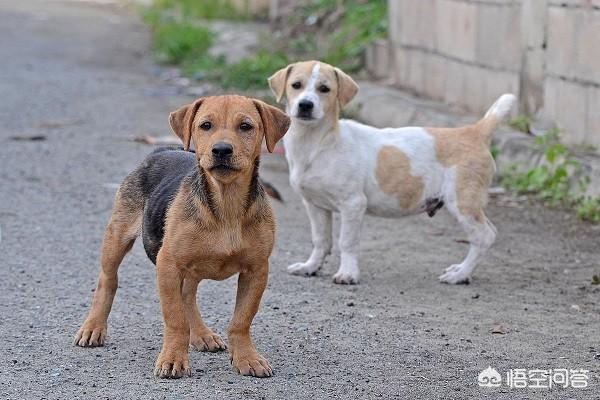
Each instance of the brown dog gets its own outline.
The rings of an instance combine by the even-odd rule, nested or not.
[[[223,280],[239,272],[237,296],[234,314],[228,329],[230,356],[234,368],[241,374],[262,377],[272,376],[272,370],[269,364],[257,351],[250,337],[250,325],[257,311],[268,278],[268,259],[273,248],[275,224],[271,208],[258,179],[259,157],[263,135],[270,152],[286,132],[290,121],[283,112],[260,101],[240,96],[219,96],[200,99],[170,114],[170,125],[188,150],[192,139],[197,152],[162,149],[155,151],[132,173],[125,179],[117,192],[112,215],[106,230],[102,251],[100,276],[89,315],[75,336],[75,344],[85,347],[103,346],[107,331],[107,320],[117,287],[117,270],[124,256],[131,248],[137,236],[142,233],[146,253],[156,265],[160,301],[165,324],[164,341],[153,372],[158,376],[177,378],[190,373],[188,346],[204,351],[218,351],[226,348],[222,339],[203,323],[196,302],[197,286],[202,279]]]

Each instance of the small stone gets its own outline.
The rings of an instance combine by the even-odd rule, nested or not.
[[[491,333],[494,334],[501,334],[503,335],[508,333],[509,332],[508,328],[500,324],[498,324],[491,329]]]

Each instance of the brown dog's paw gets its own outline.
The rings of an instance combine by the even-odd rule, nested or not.
[[[257,353],[252,353],[248,356],[238,357],[240,358],[234,357],[232,360],[232,364],[235,370],[241,375],[258,377],[260,378],[273,376],[273,372],[272,368],[267,360]]]
[[[208,331],[195,333],[191,331],[190,338],[190,344],[194,349],[198,351],[209,352],[216,352],[226,350],[227,346],[220,336],[209,330]]]
[[[80,328],[75,336],[74,340],[74,344],[81,347],[94,347],[103,346],[104,344],[107,333],[107,323],[99,323],[92,321],[88,321],[86,320]]]
[[[191,376],[191,369],[187,353],[167,352],[163,350],[159,355],[155,364],[154,375],[161,378],[171,378],[176,379],[185,376]]]

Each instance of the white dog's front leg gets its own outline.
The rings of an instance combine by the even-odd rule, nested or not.
[[[288,272],[292,274],[308,276],[313,275],[321,268],[326,256],[330,254],[332,243],[332,215],[331,211],[317,207],[303,199],[304,204],[307,210],[310,219],[313,248],[312,252],[308,260],[303,263],[296,263],[288,266]]]
[[[341,224],[339,244],[341,255],[341,264],[339,269],[333,278],[334,282],[340,284],[356,284],[359,280],[359,272],[358,261],[360,242],[360,233],[363,219],[366,209],[366,199],[362,198],[356,198],[343,204],[344,208],[340,210],[341,218]]]

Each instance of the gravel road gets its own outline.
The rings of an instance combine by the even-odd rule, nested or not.
[[[491,201],[488,213],[500,232],[496,244],[475,273],[471,286],[449,286],[438,283],[437,276],[447,266],[461,260],[467,249],[462,233],[444,210],[432,219],[420,216],[398,220],[366,219],[362,243],[362,283],[355,286],[337,286],[331,280],[340,259],[336,250],[319,276],[308,278],[289,276],[284,267],[307,256],[311,247],[308,221],[300,201],[288,186],[286,164],[281,155],[264,156],[262,176],[279,188],[287,202],[274,205],[278,220],[277,244],[272,257],[270,282],[252,332],[258,347],[274,366],[276,376],[263,380],[235,375],[225,354],[192,353],[193,377],[179,380],[157,380],[151,370],[161,345],[162,319],[159,310],[154,269],[138,242],[121,267],[120,286],[109,322],[108,344],[104,348],[84,349],[72,346],[72,337],[87,313],[97,276],[100,244],[117,184],[152,148],[129,140],[130,135],[168,135],[167,113],[190,100],[160,79],[148,53],[149,33],[132,11],[116,6],[81,2],[1,0],[0,5],[0,250],[3,255],[0,266],[0,399],[189,399],[195,398],[302,399],[359,398],[438,399],[600,399],[600,287],[591,284],[593,274],[600,273],[599,228],[577,222],[571,215],[500,197]],[[478,372],[490,366],[503,373],[511,369],[587,369],[590,376],[587,389],[482,388],[477,385]],[[224,282],[203,282],[199,300],[208,324],[224,334],[234,303],[235,278]],[[46,140],[13,140],[20,137],[43,136]],[[505,334],[491,333],[500,324]]]

